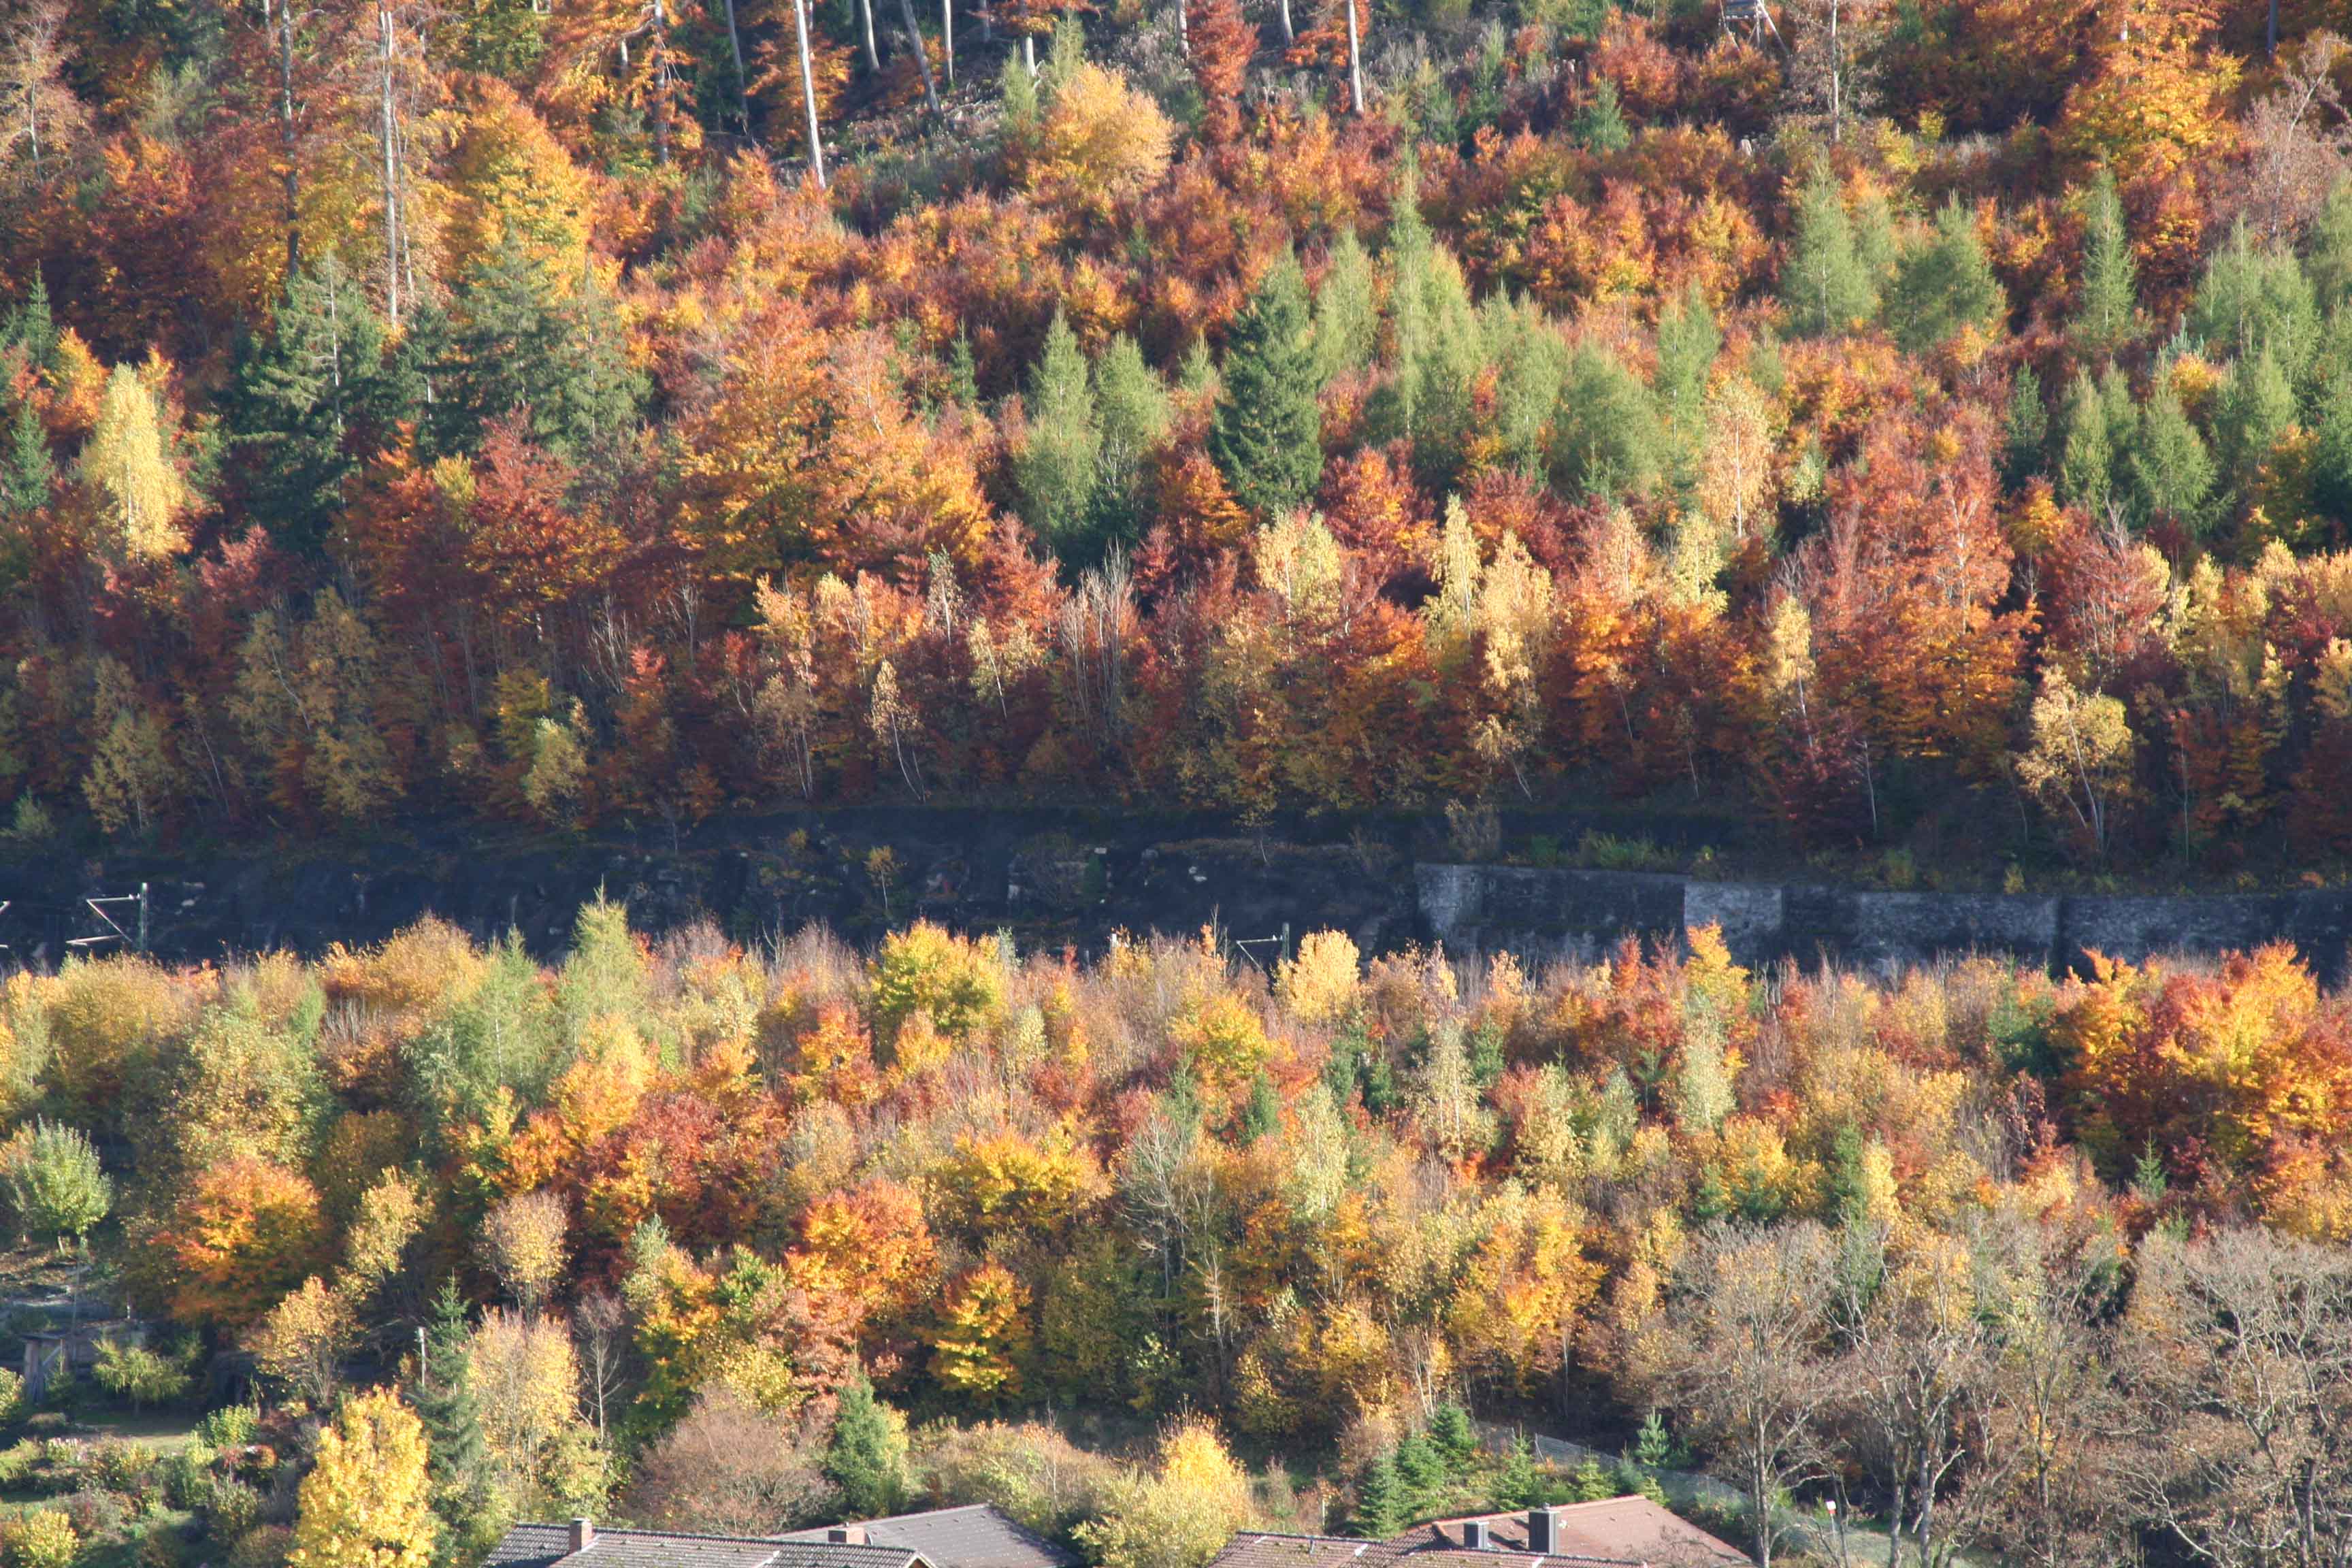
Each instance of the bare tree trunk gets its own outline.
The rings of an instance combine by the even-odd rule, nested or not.
[[[285,163],[283,176],[288,279],[293,279],[299,268],[298,135],[295,116],[293,81],[294,63],[292,0],[278,0],[278,21],[280,86],[279,109],[282,151]]]
[[[1347,13],[1347,31],[1349,53],[1350,99],[1352,112],[1360,116],[1364,113],[1365,104],[1360,58],[1359,27],[1355,0],[1343,0]],[[1287,13],[1287,0],[1286,0],[1286,19]]]
[[[941,117],[941,107],[913,6],[913,0],[899,0],[903,22],[917,65],[927,105],[934,119]]]
[[[1286,45],[1295,42],[1294,27],[1289,0],[1280,0],[1279,10],[1279,18]]]
[[[1839,0],[1831,0],[1829,17],[1830,48],[1832,141],[1834,146],[1842,142],[1843,74],[1843,60],[1840,49],[1839,21]]]
[[[806,0],[792,0],[795,25],[810,164],[820,190],[825,187],[826,180],[814,81]]]
[[[653,0],[650,7],[655,79],[654,127],[657,166],[667,167],[669,160],[674,98],[671,58],[667,46],[667,19],[666,0]]]
[[[1024,65],[1028,73],[1033,79],[1037,76],[1037,67],[1035,58],[1034,36],[1024,32],[1023,39],[1023,47]]]
[[[869,71],[879,73],[880,64],[874,23],[872,0],[858,0],[864,49]]]
[[[396,330],[401,323],[401,252],[397,119],[394,89],[394,21],[390,0],[379,0],[380,127],[386,280],[386,320]]]
[[[723,8],[737,92],[737,115],[740,128],[746,136],[750,135],[748,114],[748,89],[734,0],[723,0]]]
[[[1178,25],[1180,46],[1189,56],[1189,43],[1187,8],[1186,0],[1176,0],[1175,15]]]

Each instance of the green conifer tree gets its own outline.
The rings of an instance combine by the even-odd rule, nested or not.
[[[480,1562],[507,1527],[485,1439],[478,1399],[473,1388],[467,1348],[469,1331],[467,1307],[452,1278],[446,1280],[428,1310],[422,1363],[410,1396],[425,1433],[433,1509],[445,1525],[436,1549],[435,1568],[457,1568]]]
[[[1987,257],[1972,213],[1955,198],[1943,208],[1931,233],[1901,253],[1885,300],[1885,316],[1897,343],[1907,352],[1921,353],[1938,345],[1966,325],[1990,331],[2007,310],[2006,297]]]
[[[2252,486],[2258,471],[2279,439],[2295,421],[2297,411],[2293,386],[2267,343],[2251,361],[2240,359],[2218,395],[2215,418],[2216,441],[2233,486],[2242,494]]]
[[[2074,340],[2085,353],[2095,357],[2113,354],[2136,335],[2137,305],[2137,268],[2125,226],[2122,206],[2112,173],[2103,168],[2095,179],[2086,199],[2084,272],[2073,327]]]
[[[1456,1402],[1449,1401],[1439,1405],[1430,1418],[1429,1437],[1444,1461],[1449,1473],[1456,1479],[1466,1478],[1478,1458],[1480,1445],[1474,1422],[1465,1409]]]
[[[1316,294],[1314,344],[1318,381],[1320,385],[1370,365],[1377,347],[1379,324],[1370,259],[1351,226],[1343,226]]]
[[[843,1493],[844,1503],[851,1518],[876,1518],[898,1512],[903,1505],[908,1491],[908,1439],[903,1422],[876,1398],[870,1384],[861,1378],[841,1393],[834,1428],[823,1463],[824,1473]]]
[[[1622,151],[1632,142],[1632,132],[1623,117],[1620,95],[1613,82],[1604,76],[1596,80],[1591,99],[1577,112],[1570,128],[1570,134],[1578,143],[1589,151],[1605,156]]]
[[[1356,1535],[1380,1541],[1398,1534],[1406,1521],[1407,1512],[1402,1494],[1402,1485],[1393,1456],[1385,1450],[1370,1459],[1359,1482],[1350,1518]]]
[[[11,522],[21,526],[52,500],[57,472],[46,430],[29,402],[18,404],[12,425],[6,468],[0,472],[0,507]]]
[[[2114,447],[2108,431],[2105,401],[2087,371],[2080,371],[2070,387],[2064,415],[2065,437],[2058,474],[2058,493],[2063,500],[2088,510],[2096,519],[2103,519],[2110,498]]]
[[[1535,1506],[1541,1499],[1541,1482],[1535,1465],[1532,1447],[1524,1434],[1517,1434],[1514,1437],[1496,1476],[1492,1493],[1492,1501],[1498,1510],[1514,1510]]]
[[[1013,463],[1030,525],[1055,552],[1077,554],[1089,520],[1101,444],[1086,359],[1064,314],[1057,310],[1048,330],[1043,353],[1034,369],[1024,399],[1025,443]]]
[[[1868,264],[1857,250],[1855,229],[1835,175],[1824,163],[1818,165],[1798,198],[1789,256],[1782,271],[1780,291],[1791,332],[1801,337],[1841,335],[1875,312],[1878,292]]]
[[[2138,419],[2130,449],[2129,468],[2135,509],[2143,525],[2160,520],[2172,521],[2200,535],[2212,527],[2213,510],[2210,504],[2215,479],[2215,466],[2203,440],[2188,416],[2168,375],[2159,372]]]
[[[2043,403],[2040,380],[2030,365],[2021,366],[2013,381],[2006,408],[2004,436],[2004,474],[2011,485],[2018,485],[2042,469],[2044,461],[2049,430],[2049,414]]]
[[[297,554],[317,554],[341,505],[343,482],[387,425],[383,327],[363,293],[331,250],[316,268],[289,279],[268,342],[247,351],[237,369],[229,420],[246,506],[281,548]]]
[[[1139,533],[1144,499],[1141,492],[1145,458],[1167,435],[1173,415],[1168,392],[1131,336],[1117,334],[1096,360],[1092,372],[1095,411],[1100,429],[1090,550],[1097,555],[1108,546],[1131,543]]]
[[[1396,1471],[1409,1512],[1422,1515],[1440,1506],[1449,1479],[1445,1463],[1434,1444],[1424,1434],[1413,1433],[1401,1441],[1396,1449]]]
[[[1210,452],[1237,499],[1262,513],[1274,514],[1303,504],[1312,497],[1321,478],[1320,417],[1306,287],[1295,257],[1285,255],[1259,286],[1233,325],[1222,367],[1223,385],[1210,432]]]
[[[23,348],[28,365],[37,370],[48,367],[55,351],[58,336],[44,273],[37,264],[25,302],[11,313],[3,334],[7,342]]]

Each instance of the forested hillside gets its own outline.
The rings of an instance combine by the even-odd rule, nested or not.
[[[1431,1515],[1644,1489],[1703,1466],[1750,1500],[1703,1517],[1765,1557],[1906,1563],[2328,1564],[2340,1555],[2352,1490],[2340,1437],[2352,1363],[2352,1008],[2273,950],[2202,972],[2114,966],[2064,984],[1983,960],[1885,980],[1736,967],[1708,929],[1675,952],[1544,971],[1414,952],[1364,962],[1344,935],[1312,933],[1267,976],[1213,940],[1130,942],[1092,966],[913,925],[861,957],[817,931],[749,954],[703,927],[650,944],[598,902],[558,967],[427,923],[372,949],[173,972],[125,956],[8,984],[0,1043],[0,1213],[31,1246],[7,1262],[12,1293],[33,1267],[137,1313],[146,1329],[32,1401],[0,1373],[0,1550],[14,1563],[472,1564],[510,1520],[572,1516],[754,1534],[929,1502],[992,1501],[1105,1568],[1198,1568],[1241,1525],[1384,1536]],[[1565,1475],[1475,1440],[1470,1412],[1625,1453]]]
[[[1239,810],[1662,796],[1779,818],[1801,847],[2002,841],[2044,859],[2301,868],[2352,847],[2352,256],[2339,3],[2196,0],[1799,0],[1736,28],[1700,1],[1105,1],[475,0],[172,5],[164,0],[19,0],[0,37],[0,285],[7,303],[0,517],[0,796],[19,838],[312,833],[454,809],[562,826],[796,801],[1125,799]]]

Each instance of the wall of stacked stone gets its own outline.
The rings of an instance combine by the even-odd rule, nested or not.
[[[1735,958],[1752,965],[1790,959],[1807,963],[1826,960],[1878,971],[1971,952],[2006,954],[2060,972],[2080,968],[2091,952],[2136,962],[2159,953],[2206,956],[2289,941],[2329,984],[2343,983],[2352,948],[2352,889],[2319,889],[2265,895],[2137,897],[1869,891],[1812,885],[1724,882],[1649,873],[1423,863],[1413,868],[1423,936],[1458,951],[1510,949],[1531,958],[1600,957],[1628,935],[1677,939],[1701,925],[1718,925]]]

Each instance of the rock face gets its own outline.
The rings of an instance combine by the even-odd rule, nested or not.
[[[2006,954],[2062,971],[2079,967],[2092,952],[2134,962],[2158,953],[2210,953],[2288,941],[2330,984],[2344,981],[2352,943],[2352,891],[2332,889],[2257,896],[2175,897],[2029,896],[1855,890],[1820,886],[1716,882],[1644,873],[1425,864],[1413,868],[1425,935],[1457,950],[1510,949],[1534,957],[1599,956],[1627,935],[1677,938],[1703,925],[1718,925],[1734,957],[1751,965],[1787,957],[1811,963],[1823,957],[1867,968],[1889,968],[1969,952]]]
[[[17,847],[0,856],[0,964],[55,965],[70,951],[106,952],[138,932],[137,889],[147,887],[147,949],[161,958],[193,962],[279,947],[304,952],[376,941],[430,913],[488,940],[512,931],[543,956],[564,948],[579,906],[602,892],[629,905],[633,922],[656,935],[704,921],[747,945],[822,923],[860,944],[919,915],[966,931],[1010,931],[1022,949],[1101,951],[1118,931],[1191,936],[1212,925],[1252,961],[1269,964],[1289,938],[1318,928],[1345,930],[1366,953],[1435,941],[1455,952],[1509,948],[1532,957],[1599,956],[1628,934],[1673,938],[1714,923],[1743,963],[1829,958],[1881,967],[1976,950],[2067,968],[2091,950],[2129,959],[2167,951],[2210,952],[2289,940],[2330,980],[2343,979],[2352,935],[2352,892],[2335,890],[2251,897],[2066,897],[1873,892],[1801,884],[1726,882],[1636,872],[1451,864],[1442,826],[1423,818],[1287,820],[1247,829],[1222,817],[1076,812],[868,809],[718,819],[675,834],[666,826],[562,838],[484,836],[478,825],[419,828],[364,844],[100,856]],[[122,937],[85,900],[128,899],[101,906]]]

